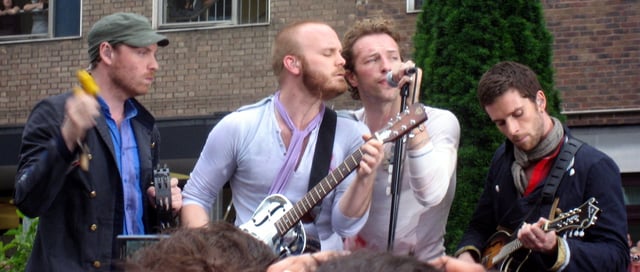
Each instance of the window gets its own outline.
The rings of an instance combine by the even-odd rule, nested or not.
[[[416,13],[421,11],[422,9],[423,0],[407,0],[407,13]]]
[[[81,1],[75,0],[57,0],[53,1],[45,0],[4,0],[0,2],[0,43],[19,42],[34,40],[68,37],[76,37],[80,36],[80,9]],[[9,3],[8,7],[4,7],[6,3]]]
[[[160,29],[184,28],[192,28],[231,25],[241,25],[264,24],[269,22],[269,4],[268,0],[159,0],[160,6],[158,20]]]

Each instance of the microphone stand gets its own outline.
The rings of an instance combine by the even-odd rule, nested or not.
[[[395,140],[394,154],[392,162],[393,167],[392,172],[391,191],[392,199],[390,215],[389,230],[388,236],[387,251],[392,251],[395,237],[395,232],[397,220],[397,216],[401,185],[400,183],[401,179],[402,159],[404,155],[404,143],[406,135]],[[407,100],[409,93],[409,84],[404,84],[401,88],[400,94],[401,98],[400,112],[405,111]]]

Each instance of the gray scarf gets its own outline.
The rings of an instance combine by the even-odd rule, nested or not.
[[[551,117],[554,125],[551,131],[534,149],[529,152],[525,152],[514,146],[514,152],[515,160],[512,165],[511,169],[515,185],[521,195],[524,194],[529,182],[525,170],[532,162],[535,162],[553,152],[557,148],[561,141],[564,133],[562,125],[558,119]]]

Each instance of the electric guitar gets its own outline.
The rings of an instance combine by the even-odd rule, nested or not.
[[[315,206],[353,171],[358,167],[363,155],[362,148],[360,148],[346,158],[346,160],[333,170],[307,193],[303,198],[294,205],[283,195],[275,194],[269,196],[261,202],[249,221],[238,227],[271,247],[276,255],[282,256],[302,254],[307,246],[307,238],[300,219]],[[388,142],[399,138],[428,119],[422,103],[415,103],[402,112],[384,128],[374,133],[374,138],[383,142]]]
[[[492,270],[499,269],[499,271],[519,271],[528,258],[529,251],[522,257],[514,257],[514,253],[523,247],[522,243],[517,238],[517,234],[510,234],[505,231],[498,231],[491,236],[488,241],[480,261],[487,270]],[[595,204],[597,204],[596,199],[592,197],[580,206],[560,215],[555,219],[546,223],[543,227],[543,231],[556,231],[557,233],[567,230],[571,230],[563,234],[571,237],[584,237],[584,230],[594,225],[600,210]]]

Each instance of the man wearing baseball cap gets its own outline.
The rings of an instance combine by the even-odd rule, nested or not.
[[[15,202],[20,211],[29,217],[39,217],[38,230],[26,271],[108,271],[116,269],[115,262],[120,253],[116,241],[117,235],[141,235],[159,231],[156,211],[153,167],[158,164],[158,152],[159,134],[154,118],[134,97],[148,93],[159,67],[156,57],[158,48],[168,45],[169,39],[153,30],[147,18],[133,13],[115,13],[97,21],[88,34],[89,71],[96,83],[84,80],[83,88],[46,98],[35,106],[24,128],[16,181]],[[171,179],[171,205],[175,215],[182,205],[181,191],[177,186],[177,179]]]

